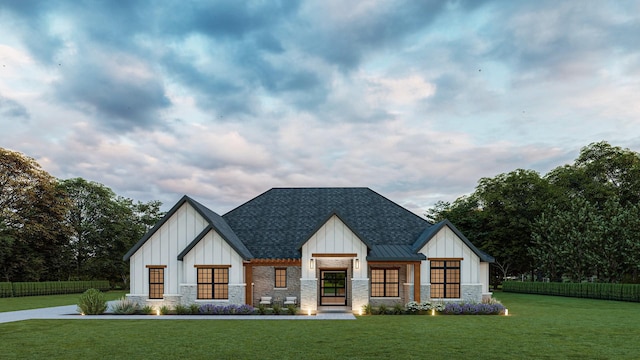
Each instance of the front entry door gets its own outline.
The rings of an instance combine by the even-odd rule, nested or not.
[[[347,296],[346,292],[347,288],[346,284],[347,274],[347,270],[321,270],[320,295],[320,305],[324,306],[331,305],[345,306],[347,303]]]

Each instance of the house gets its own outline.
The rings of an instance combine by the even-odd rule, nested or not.
[[[292,300],[305,312],[315,312],[326,306],[341,306],[356,312],[369,303],[375,306],[426,300],[478,302],[489,296],[489,264],[495,259],[478,249],[448,220],[433,224],[368,188],[273,188],[223,215],[218,214],[185,195],[123,258],[130,261],[130,293],[126,296],[140,304],[154,306],[199,303],[237,304]]]

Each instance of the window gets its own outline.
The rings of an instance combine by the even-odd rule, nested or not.
[[[229,266],[222,267],[197,267],[197,299],[228,299]]]
[[[164,266],[147,266],[149,269],[149,299],[162,299],[164,291]]]
[[[275,271],[275,288],[286,288],[287,286],[287,269],[285,268],[276,268]]]
[[[399,297],[399,269],[371,269],[371,297]]]
[[[431,284],[430,288],[431,298],[460,298],[460,260],[431,260],[431,268],[430,272]]]

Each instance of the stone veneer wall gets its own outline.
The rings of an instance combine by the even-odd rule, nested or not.
[[[300,303],[300,290],[301,266],[292,266],[286,267],[287,275],[287,284],[286,288],[275,288],[275,269],[278,268],[286,268],[285,267],[263,266],[253,266],[252,275],[252,282],[254,283],[253,292],[253,304],[257,306],[261,296],[272,296],[274,301],[284,301],[284,298],[288,296],[294,296],[298,298],[298,302]]]
[[[352,286],[351,287],[352,289],[351,296],[352,312],[357,313],[361,310],[363,306],[369,303],[369,279],[351,279]]]
[[[166,306],[172,309],[177,305],[188,305],[196,303],[197,293],[197,285],[189,284],[182,284],[180,287],[181,294],[177,295],[165,295],[163,299],[148,299],[148,296],[127,295],[128,299],[136,303],[141,307],[150,306],[155,309],[162,306]],[[197,303],[211,303],[223,305],[234,304],[240,305],[245,303],[244,298],[245,284],[229,284],[228,292],[229,298],[226,300],[213,300],[209,299],[205,300],[198,300]]]
[[[462,300],[466,302],[473,302],[478,303],[482,301],[482,284],[461,284],[461,290]]]
[[[309,309],[313,312],[317,312],[318,298],[318,279],[300,279],[300,306],[302,311],[306,313]]]
[[[482,284],[461,284],[461,299],[430,299],[430,285],[421,285],[421,301],[438,300],[438,301],[449,302],[463,301],[464,302],[481,302],[483,298],[482,288]]]

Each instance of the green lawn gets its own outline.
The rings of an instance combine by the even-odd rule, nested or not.
[[[640,355],[640,304],[595,300],[504,293],[497,295],[508,308],[511,316],[364,316],[355,321],[239,320],[208,321],[188,320],[37,320],[0,324],[0,337],[2,344],[0,355],[3,359],[21,358],[118,359],[188,358],[245,359],[447,359],[523,359],[528,358],[637,359]]]
[[[24,310],[31,309],[48,307],[70,305],[76,304],[81,294],[65,294],[63,295],[35,296],[4,298],[0,298],[0,312]],[[126,291],[110,291],[104,294],[107,300],[114,300],[120,298],[126,294]]]

